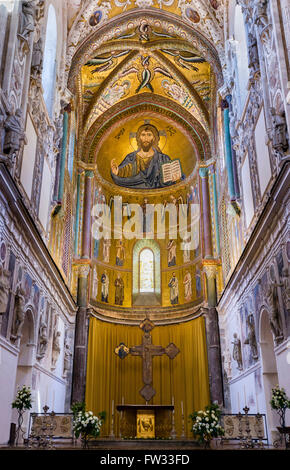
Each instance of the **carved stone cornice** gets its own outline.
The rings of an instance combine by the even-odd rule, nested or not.
[[[197,304],[197,302],[185,305],[171,307],[137,307],[119,308],[98,302],[90,299],[89,311],[92,316],[101,320],[116,324],[139,325],[146,315],[158,326],[186,322],[197,318],[207,313],[207,308],[205,308],[203,303]]]
[[[97,164],[88,164],[84,162],[81,160],[77,160],[76,163],[77,166],[79,167],[78,170],[81,174],[84,171],[95,171],[97,168]]]

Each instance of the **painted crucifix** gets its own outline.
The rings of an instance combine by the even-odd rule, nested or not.
[[[153,322],[146,318],[139,326],[144,332],[144,334],[141,345],[128,348],[123,342],[115,349],[115,353],[123,360],[129,353],[133,356],[138,356],[142,358],[143,372],[143,381],[144,385],[140,391],[141,396],[148,402],[152,399],[156,392],[153,387],[153,356],[161,356],[165,354],[171,359],[174,359],[180,351],[173,342],[166,347],[158,346],[152,344],[152,337],[150,333],[155,326]]]

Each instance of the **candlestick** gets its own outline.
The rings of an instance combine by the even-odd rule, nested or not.
[[[182,417],[181,415],[182,423],[182,430],[181,437],[184,438],[185,436],[185,431],[184,420],[183,405],[183,401],[181,401],[181,405]]]
[[[172,439],[175,439],[176,438],[175,423],[175,412],[173,407],[172,414],[172,428],[171,435]],[[174,398],[172,395],[172,404],[174,408]]]
[[[41,401],[40,392],[38,389],[37,393],[37,397],[38,409],[38,413],[41,413]]]
[[[113,438],[115,437],[114,432],[114,400],[112,400],[112,407],[111,422],[111,428],[110,437]]]
[[[259,407],[258,398],[257,389],[255,390],[256,394],[256,404],[257,412],[259,415]]]
[[[244,386],[244,392],[245,406],[247,406],[246,390],[245,384]]]
[[[124,403],[124,397],[122,397],[122,406]]]

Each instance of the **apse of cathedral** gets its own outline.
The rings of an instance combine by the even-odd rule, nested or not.
[[[30,437],[30,413],[42,414],[45,406],[56,413],[70,415],[72,404],[84,402],[87,411],[107,413],[99,436],[104,439],[144,438],[134,413],[149,413],[155,425],[147,437],[193,440],[192,423],[188,416],[212,403],[218,404],[222,413],[235,416],[247,409],[251,415],[262,414],[267,424],[269,446],[278,439],[279,418],[269,403],[276,384],[290,395],[289,188],[290,70],[290,9],[289,0],[88,0],[0,0],[0,410],[0,445],[11,442],[18,417],[11,405],[20,386],[30,387],[33,407],[24,415],[23,436]]]

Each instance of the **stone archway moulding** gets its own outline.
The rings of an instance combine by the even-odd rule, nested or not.
[[[223,78],[221,62],[223,58],[221,50],[218,53],[214,45],[199,31],[192,27],[178,16],[162,10],[152,9],[144,10],[132,10],[123,13],[105,23],[92,32],[82,41],[80,37],[71,33],[67,47],[66,70],[67,85],[70,91],[74,91],[77,77],[79,75],[81,68],[92,56],[96,50],[100,48],[107,42],[115,39],[129,29],[136,28],[140,25],[140,22],[145,21],[148,25],[161,28],[169,34],[174,35],[175,39],[181,39],[188,42],[188,47],[198,51],[211,65],[216,76],[218,87],[223,86]],[[83,15],[82,24],[86,21]]]
[[[208,130],[210,119],[209,112],[204,102],[196,90],[182,73],[172,62],[161,54],[157,49],[177,48],[180,50],[188,50],[189,48],[187,43],[183,41],[177,41],[170,43],[159,41],[154,41],[154,45],[148,44],[143,46],[143,53],[150,53],[150,56],[156,60],[166,70],[170,73],[174,80],[182,86],[194,104],[194,109],[199,109],[199,118],[205,129]],[[139,54],[140,48],[140,43],[136,41],[126,44],[125,40],[123,43],[115,42],[107,44],[99,50],[95,51],[96,55],[119,50],[125,50],[127,49],[131,51],[121,62],[116,68],[111,71],[101,84],[95,93],[85,113],[83,125],[84,131],[87,132],[93,120],[97,118],[94,117],[94,108],[97,104],[105,90],[111,87],[116,82],[117,78],[122,72],[133,64]],[[81,87],[80,78],[78,78],[78,91],[81,96]]]
[[[197,151],[197,156],[201,161],[210,159],[212,154],[210,141],[208,135],[201,125],[192,115],[179,105],[169,101],[160,95],[152,97],[149,93],[142,93],[144,94],[131,97],[124,101],[117,104],[101,115],[93,124],[85,138],[82,146],[84,150],[82,157],[83,162],[91,164],[95,162],[96,149],[98,148],[105,133],[117,122],[130,118],[133,114],[148,113],[153,113],[175,121],[179,127],[188,137]]]

